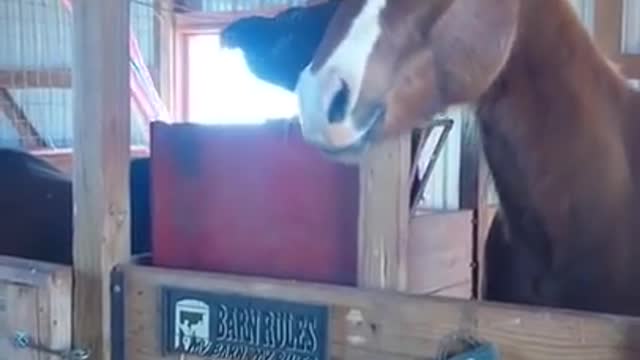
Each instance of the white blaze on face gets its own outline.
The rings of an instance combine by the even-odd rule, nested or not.
[[[381,33],[380,14],[385,7],[387,0],[366,0],[359,14],[354,18],[346,35],[320,69],[314,74],[311,70],[311,65],[307,66],[301,74],[296,87],[300,111],[300,120],[304,137],[309,141],[325,147],[342,148],[354,144],[366,134],[368,127],[357,128],[351,116],[353,108],[359,95],[365,73],[367,62]],[[334,123],[329,123],[329,108],[334,97],[341,87],[341,81],[345,82],[349,88],[349,97],[345,113],[345,119]]]

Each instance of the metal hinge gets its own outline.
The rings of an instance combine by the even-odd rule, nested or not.
[[[13,345],[19,349],[28,349],[36,351],[58,357],[64,360],[86,360],[90,358],[90,354],[88,350],[82,349],[58,350],[50,349],[42,345],[38,344],[33,339],[27,332],[19,331],[15,333],[13,340]]]

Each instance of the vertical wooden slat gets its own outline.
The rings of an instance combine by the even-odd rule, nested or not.
[[[74,162],[73,190],[74,206],[74,310],[73,333],[75,346],[89,349],[93,360],[110,360],[110,305],[109,273],[114,264],[126,260],[130,251],[129,234],[130,215],[128,194],[130,127],[129,54],[128,50],[130,1],[126,0],[85,0],[74,2],[73,54]]]
[[[36,336],[37,341],[38,327],[38,295],[37,297],[38,288],[7,283],[3,283],[2,286],[6,286],[6,328],[8,332],[7,336],[3,340],[4,346],[0,346],[0,348],[4,348],[2,356],[6,356],[6,360],[33,360],[38,359],[38,352],[26,349],[20,349],[12,345],[13,337],[19,331],[32,336]]]
[[[394,290],[404,290],[407,285],[407,269],[406,252],[409,239],[410,161],[410,135],[387,141],[372,148],[365,163],[361,166],[360,173],[359,265],[359,286],[365,288],[378,288]]]
[[[52,274],[49,278],[45,287],[38,288],[38,330],[37,335],[39,343],[55,350],[67,350],[71,348],[72,326],[71,322],[72,306],[72,276],[71,271],[60,270]],[[55,356],[50,356],[50,360],[57,360]]]

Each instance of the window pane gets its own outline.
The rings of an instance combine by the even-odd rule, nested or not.
[[[286,90],[258,79],[249,70],[241,50],[221,49],[218,34],[191,36],[188,41],[189,58],[188,63],[189,98],[187,103],[190,122],[217,124],[227,123],[260,123],[270,119],[292,118],[298,114],[297,100],[294,94]]]

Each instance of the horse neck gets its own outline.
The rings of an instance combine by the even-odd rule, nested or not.
[[[537,224],[541,222],[553,238],[601,236],[608,232],[613,236],[612,225],[629,225],[628,212],[634,205],[632,199],[637,198],[637,186],[632,182],[640,164],[634,156],[631,132],[640,132],[640,127],[632,118],[634,109],[640,109],[637,93],[632,91],[594,46],[565,1],[551,0],[524,0],[521,12],[519,33],[510,59],[497,80],[477,103],[477,114],[483,138],[485,152],[502,202],[509,202],[517,209],[533,213]],[[629,231],[621,228],[616,230],[623,237],[628,236]]]

